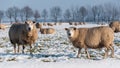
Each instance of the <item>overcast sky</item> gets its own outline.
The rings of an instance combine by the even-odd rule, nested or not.
[[[16,6],[20,8],[21,8],[28,5],[29,6],[33,9],[42,10],[45,8],[48,9],[54,6],[59,6],[63,9],[70,8],[68,7],[75,6],[85,6],[83,5],[91,6],[96,4],[100,4],[111,3],[115,5],[116,5],[120,4],[120,0],[0,0],[0,10],[5,10],[10,7],[12,6]]]

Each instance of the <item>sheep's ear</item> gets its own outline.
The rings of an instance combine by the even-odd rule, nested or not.
[[[74,27],[73,29],[75,30],[78,29]]]
[[[36,23],[34,20],[33,23]]]
[[[27,24],[26,20],[25,23],[26,24]]]
[[[65,30],[68,30],[68,28],[65,28]]]

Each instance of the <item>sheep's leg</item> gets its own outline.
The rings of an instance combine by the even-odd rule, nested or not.
[[[87,55],[87,58],[90,59],[91,57],[90,56],[87,48],[85,48],[85,51]]]
[[[14,53],[16,53],[16,44],[14,44]]]
[[[32,45],[30,43],[30,54],[32,54]]]
[[[25,46],[23,45],[22,53],[24,54],[24,52]]]
[[[107,48],[105,48],[105,52],[104,59],[107,58],[109,49]]]
[[[77,56],[78,59],[81,52],[81,48],[79,48]]]
[[[114,58],[114,47],[112,46],[110,46],[111,51],[112,53],[111,52],[111,57]]]
[[[18,49],[17,51],[19,54],[20,50],[20,45],[18,45]]]

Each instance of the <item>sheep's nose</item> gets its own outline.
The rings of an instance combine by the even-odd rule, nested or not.
[[[68,33],[69,36],[72,36],[70,35],[72,34]]]
[[[28,28],[29,32],[31,29],[32,28]]]

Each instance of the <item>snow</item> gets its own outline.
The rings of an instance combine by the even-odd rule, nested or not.
[[[3,68],[17,68],[15,67],[20,68],[27,68],[25,67],[30,68],[42,68],[40,67],[45,68],[62,68],[60,67],[65,68],[69,68],[67,67],[72,68],[89,68],[87,67],[92,68],[97,68],[95,67],[100,68],[119,68],[119,65],[120,61],[115,59],[108,59],[97,61],[90,60],[80,59],[74,59],[69,61],[71,62],[41,62],[33,59],[28,61],[23,61],[11,62],[13,61],[9,62],[0,63],[0,67]]]
[[[115,33],[115,39],[114,43],[115,53],[115,58],[110,58],[110,55],[108,58],[104,59],[103,60],[104,48],[99,50],[97,49],[89,49],[89,52],[92,57],[89,59],[86,58],[86,54],[84,53],[84,49],[82,49],[82,53],[80,58],[76,58],[77,51],[78,49],[72,46],[72,45],[67,37],[66,33],[64,29],[64,28],[71,27],[73,27],[66,23],[64,23],[61,25],[53,26],[53,28],[55,28],[57,32],[53,35],[49,34],[50,35],[44,35],[39,33],[39,38],[34,45],[35,45],[33,49],[33,55],[30,55],[29,52],[29,47],[27,46],[25,51],[26,53],[24,54],[20,53],[14,54],[13,51],[13,47],[9,40],[8,32],[9,28],[8,26],[8,28],[4,30],[0,30],[0,68],[34,68],[68,68],[97,68],[119,68],[120,62],[120,48],[119,44],[120,38],[120,33]],[[75,27],[80,28],[87,27],[87,28],[100,26],[102,25],[92,24],[88,24],[84,25],[80,25]],[[48,27],[49,26],[44,26],[44,28]],[[8,24],[7,24],[7,25],[11,26]],[[106,24],[105,26],[107,26]]]

